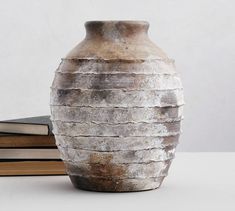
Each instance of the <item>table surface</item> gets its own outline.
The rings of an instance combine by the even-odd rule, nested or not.
[[[170,169],[169,174],[159,189],[149,191],[130,193],[104,193],[84,191],[75,189],[70,182],[68,176],[46,176],[0,177],[0,210],[5,211],[12,210],[17,211],[22,210],[26,211],[29,210],[34,211],[51,210],[79,210],[83,211],[92,210],[101,211],[108,210],[117,211],[124,210],[165,210],[198,211],[205,210],[210,211],[235,210],[235,153],[177,153]]]

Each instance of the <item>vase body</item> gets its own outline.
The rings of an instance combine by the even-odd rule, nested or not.
[[[86,23],[86,38],[72,50],[61,62],[56,72],[51,89],[51,116],[55,138],[68,174],[75,187],[88,190],[115,192],[148,190],[158,188],[167,174],[172,160],[174,156],[180,133],[180,124],[182,116],[183,96],[183,91],[179,75],[176,73],[173,60],[169,59],[163,51],[150,41],[147,34],[148,28],[148,22],[130,21],[92,21]]]

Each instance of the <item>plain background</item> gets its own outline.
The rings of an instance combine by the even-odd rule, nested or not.
[[[54,73],[62,57],[79,42],[85,37],[84,22],[88,20],[146,20],[150,22],[149,37],[172,58],[176,60],[177,69],[181,74],[185,90],[185,97],[186,103],[184,115],[183,132],[178,150],[183,151],[235,151],[235,131],[234,127],[235,111],[235,40],[235,1],[231,0],[144,0],[120,0],[116,1],[108,0],[39,0],[14,0],[1,0],[0,6],[0,120],[23,117],[49,114],[49,95]]]

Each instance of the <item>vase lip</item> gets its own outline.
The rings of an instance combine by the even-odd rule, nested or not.
[[[114,41],[115,40],[125,39],[140,38],[147,37],[148,27],[149,29],[149,23],[146,21],[119,20],[110,20],[106,21],[102,20],[98,20],[96,21],[88,21],[85,23],[86,33],[86,39],[92,39],[96,38],[97,39]]]
[[[91,25],[102,24],[116,24],[118,23],[130,25],[138,25],[149,26],[149,22],[144,20],[89,20],[91,21],[86,21],[85,24],[85,26]]]

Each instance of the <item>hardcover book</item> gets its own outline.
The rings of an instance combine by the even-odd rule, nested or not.
[[[31,147],[36,148],[41,147],[46,148],[44,147],[56,148],[55,141],[55,139],[53,135],[46,136],[44,135],[33,135],[15,134],[0,134],[0,148],[27,148]]]
[[[0,161],[0,176],[6,176],[25,175],[64,175],[66,174],[63,162],[61,161],[43,161],[33,160],[24,161],[16,160],[12,160],[10,161]]]
[[[33,117],[20,119],[16,119],[4,121],[0,121],[0,133],[20,134],[40,135],[48,135],[52,134],[52,125],[50,120],[50,116],[40,116],[36,117]]]

